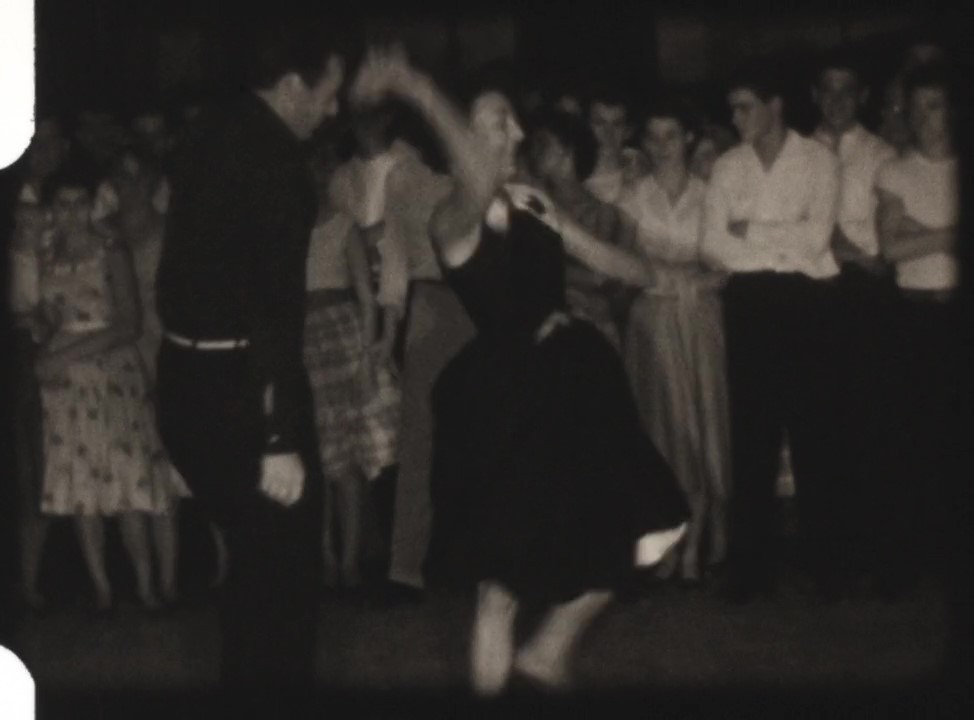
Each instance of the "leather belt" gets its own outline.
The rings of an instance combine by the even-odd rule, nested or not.
[[[190,349],[205,351],[224,351],[235,350],[249,347],[250,343],[249,339],[192,339],[167,331],[162,334],[166,339],[178,346]]]

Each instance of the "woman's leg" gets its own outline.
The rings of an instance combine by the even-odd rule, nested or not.
[[[334,538],[337,512],[336,503],[336,493],[334,485],[330,480],[326,480],[324,486],[324,512],[322,530],[322,550],[323,570],[322,581],[325,586],[332,588],[338,586],[338,561]]]
[[[44,546],[50,524],[49,518],[36,512],[22,518],[20,535],[22,552],[21,556],[24,600],[29,607],[36,609],[46,604],[38,589],[38,582]]]
[[[344,587],[357,588],[362,583],[360,562],[362,543],[362,524],[364,479],[355,476],[335,484],[335,491],[337,502],[338,525],[342,534],[341,553],[341,573]]]
[[[136,575],[138,597],[146,609],[155,609],[159,607],[159,602],[155,595],[152,580],[152,566],[148,540],[147,521],[145,514],[136,512],[121,514],[120,521],[124,546],[132,562]]]
[[[513,659],[513,635],[517,604],[516,598],[500,585],[490,581],[480,582],[471,647],[471,664],[473,689],[478,695],[487,696],[496,695],[502,691],[510,675]]]
[[[177,598],[179,538],[178,534],[179,520],[178,510],[179,499],[174,497],[168,513],[152,515],[150,519],[160,579],[160,591],[163,601],[168,604],[174,603]]]
[[[518,671],[553,688],[563,688],[569,684],[570,654],[579,637],[595,618],[611,601],[613,595],[608,591],[589,591],[571,601],[553,607],[548,613],[532,638],[517,654],[514,665]]]
[[[707,519],[707,499],[704,492],[699,492],[690,498],[690,503],[691,516],[683,546],[681,557],[681,577],[685,580],[695,581],[700,579],[699,555],[701,542]]]
[[[727,550],[727,531],[726,500],[721,497],[712,497],[709,506],[709,551],[707,564],[712,567],[721,565],[726,560]]]
[[[210,523],[210,532],[214,542],[216,566],[214,574],[211,579],[210,586],[213,588],[221,587],[226,580],[229,568],[229,556],[225,537],[223,532],[216,524]]]
[[[104,529],[103,520],[100,516],[88,515],[78,515],[76,519],[76,526],[83,555],[96,592],[96,605],[98,610],[108,610],[112,604],[112,590],[108,579],[105,560]]]

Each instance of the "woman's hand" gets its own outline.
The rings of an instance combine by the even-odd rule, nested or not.
[[[400,44],[385,48],[371,47],[368,52],[349,91],[349,100],[353,106],[376,104],[390,94],[407,97],[419,86],[420,76],[414,68],[410,65],[404,49]]]

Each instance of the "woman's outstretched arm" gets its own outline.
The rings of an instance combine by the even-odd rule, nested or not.
[[[364,104],[377,102],[387,95],[397,96],[415,108],[431,126],[445,148],[456,183],[452,191],[434,210],[430,223],[431,234],[448,265],[459,265],[471,254],[478,240],[476,231],[494,195],[499,171],[499,162],[474,136],[464,115],[439,89],[430,78],[411,66],[401,50],[371,50],[353,84],[350,97],[353,103]]]

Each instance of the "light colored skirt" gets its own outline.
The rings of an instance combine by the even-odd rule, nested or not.
[[[138,352],[134,346],[124,346],[87,361],[73,364],[68,369],[64,383],[41,386],[43,415],[45,464],[41,503],[41,512],[54,515],[98,515],[109,516],[132,511],[160,514],[170,509],[169,475],[155,428],[155,418],[148,398],[146,380]]]
[[[655,296],[645,293],[634,302],[629,318],[625,351],[625,360],[637,404],[646,430],[673,469],[688,498],[703,496],[724,500],[728,498],[730,478],[730,439],[722,312],[719,294],[712,290],[697,291],[689,287],[671,294]]]

